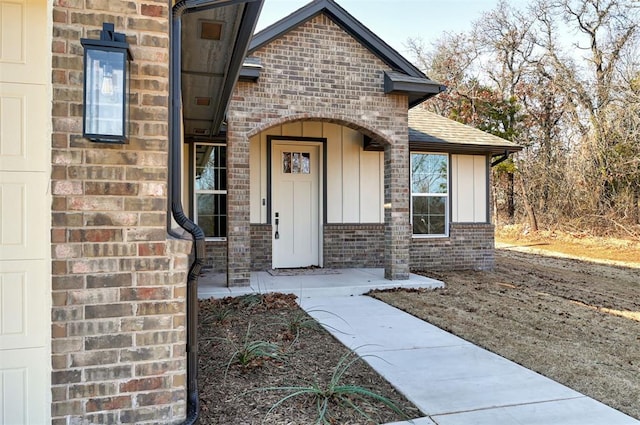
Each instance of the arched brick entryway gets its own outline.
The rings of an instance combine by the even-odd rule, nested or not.
[[[386,277],[390,279],[406,279],[409,275],[409,246],[410,240],[408,182],[408,145],[405,140],[394,139],[379,129],[374,128],[366,122],[333,114],[329,116],[316,116],[309,113],[260,121],[250,120],[245,132],[234,131],[234,121],[229,120],[228,159],[228,201],[229,221],[227,242],[228,256],[228,285],[233,286],[248,285],[251,271],[254,267],[251,262],[251,235],[249,195],[251,188],[250,173],[249,142],[250,138],[277,126],[300,122],[321,122],[335,124],[353,129],[366,136],[384,147],[384,264]]]

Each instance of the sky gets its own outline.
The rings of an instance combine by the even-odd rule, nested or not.
[[[402,54],[408,56],[409,52],[404,46],[408,38],[420,38],[428,44],[441,36],[445,32],[456,33],[467,31],[472,27],[473,23],[482,17],[483,12],[489,12],[497,6],[499,0],[336,0],[339,5],[361,22],[388,44]],[[286,16],[310,2],[312,0],[265,0],[257,28],[258,31]],[[522,7],[527,4],[528,0],[509,0],[507,4]]]

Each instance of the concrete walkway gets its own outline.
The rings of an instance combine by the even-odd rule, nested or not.
[[[266,272],[252,273],[251,288],[226,288],[224,276],[204,275],[199,282],[199,298],[235,296],[251,293],[281,292],[298,294],[301,307],[322,324],[340,341],[361,355],[369,364],[427,416],[408,422],[417,425],[640,425],[639,421],[501,357],[476,346],[423,321],[375,299],[360,295],[373,288],[414,287],[432,288],[442,286],[441,282],[415,275],[408,281],[384,281],[382,269],[347,269],[321,274],[298,276],[273,276]]]
[[[349,297],[314,297],[301,299],[301,306],[340,341],[363,356],[369,364],[428,417],[412,421],[417,425],[638,425],[640,422],[618,411],[501,357],[474,345],[382,302],[365,296]]]

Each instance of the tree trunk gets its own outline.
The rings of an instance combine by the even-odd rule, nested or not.
[[[508,175],[507,184],[507,206],[508,210],[507,211],[508,215],[509,223],[514,223],[515,211],[514,174],[514,173],[510,172],[506,174]]]
[[[522,174],[520,174],[518,180],[519,185],[522,193],[522,197],[530,228],[532,232],[538,232],[538,225],[537,220],[534,209],[530,202],[529,202],[527,189],[526,188]]]
[[[640,224],[640,184],[636,184],[632,190],[633,190],[632,202],[632,212],[633,216],[634,224]]]

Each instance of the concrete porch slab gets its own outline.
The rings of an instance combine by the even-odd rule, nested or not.
[[[342,297],[363,294],[373,289],[410,288],[424,288],[431,289],[444,286],[442,282],[412,273],[409,280],[398,280],[392,281],[384,278],[384,269],[372,268],[364,269],[341,269],[335,270],[330,274],[318,274],[290,276],[273,276],[267,272],[252,272],[250,286],[244,287],[226,287],[226,274],[205,273],[199,278],[198,287],[198,297],[202,299],[211,297],[216,298],[232,297],[256,293],[264,293],[279,292],[296,294],[299,298],[320,297]]]

